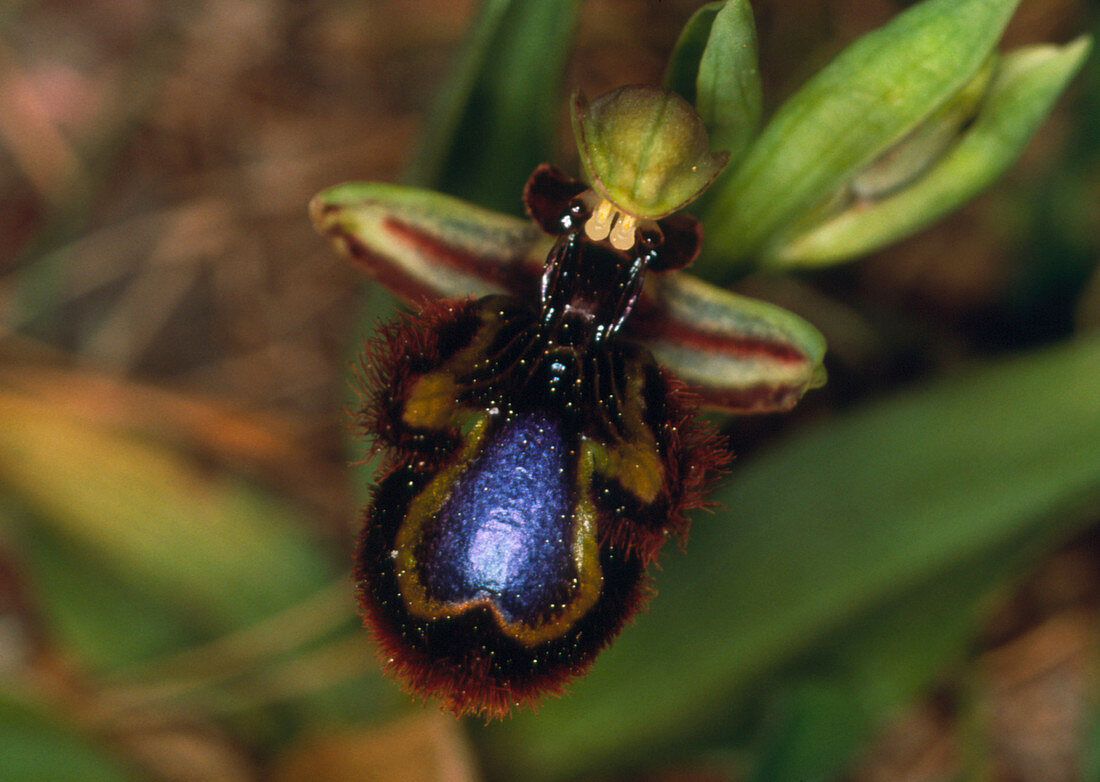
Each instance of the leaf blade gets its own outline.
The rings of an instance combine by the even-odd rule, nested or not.
[[[7,780],[55,780],[59,782],[132,782],[137,776],[103,747],[98,746],[75,727],[40,704],[31,702],[25,697],[5,688],[0,690],[0,777]]]
[[[1067,84],[1084,63],[1091,45],[1087,35],[1064,47],[1035,46],[1006,55],[977,119],[947,155],[913,185],[879,202],[854,207],[770,251],[765,262],[774,267],[817,266],[843,261],[875,250],[915,232],[963,205],[999,178],[1013,164]]]
[[[697,523],[687,556],[669,560],[658,580],[660,590],[650,609],[609,649],[571,696],[545,705],[538,714],[521,716],[483,736],[487,748],[500,763],[538,779],[561,779],[594,768],[622,768],[658,747],[685,741],[697,726],[728,716],[748,687],[810,645],[942,575],[946,568],[965,567],[1008,542],[1036,535],[1049,542],[1088,516],[1059,512],[1071,501],[1100,505],[1100,398],[1094,392],[1100,377],[1100,339],[1093,338],[1025,356],[917,390],[809,430],[748,464],[714,497],[737,514],[736,520],[710,519]]]
[[[24,509],[42,538],[52,542],[39,546],[40,553],[61,546],[88,565],[88,577],[101,569],[113,575],[109,588],[137,590],[180,622],[180,636],[200,632],[207,638],[246,625],[296,603],[330,581],[339,572],[299,518],[285,504],[244,481],[222,474],[213,476],[180,455],[139,438],[119,433],[15,392],[0,392],[0,488],[7,500]],[[133,655],[159,650],[167,638],[181,637],[162,627],[151,646],[120,645],[119,654],[103,647],[87,650],[106,666],[132,662]],[[69,640],[109,637],[109,627],[83,627],[84,636],[70,636]],[[114,627],[115,634],[128,632],[127,627]],[[96,582],[84,586],[94,594]],[[57,594],[67,593],[59,584]]]
[[[729,280],[735,270],[728,268],[729,262],[746,260],[782,227],[795,222],[800,212],[819,202],[855,171],[902,138],[975,75],[999,37],[1019,0],[925,0],[894,18],[889,24],[860,38],[811,79],[783,105],[761,133],[735,171],[715,184],[702,216],[709,239],[696,268],[702,277],[717,281]]]
[[[715,16],[699,65],[695,95],[695,105],[709,132],[712,149],[729,151],[731,166],[736,166],[759,129],[762,113],[762,90],[758,61],[758,47],[752,8],[747,0],[728,0]]]
[[[696,99],[696,84],[700,63],[716,16],[725,3],[721,1],[706,4],[697,10],[689,19],[682,30],[672,51],[665,72],[664,83],[667,88],[677,92],[694,106]]]
[[[453,75],[441,88],[406,180],[411,184],[438,189],[505,212],[521,214],[520,192],[530,171],[553,155],[559,92],[578,7],[577,0],[554,3],[532,3],[515,0],[484,0],[452,71]]]

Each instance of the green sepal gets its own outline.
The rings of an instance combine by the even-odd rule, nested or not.
[[[635,85],[616,89],[588,103],[578,91],[573,98],[573,128],[578,149],[590,184],[617,208],[639,219],[659,219],[677,211],[696,198],[719,175],[729,156],[726,152],[712,153],[705,125],[691,105],[675,92],[651,86]]]
[[[405,299],[478,297],[507,291],[503,279],[514,276],[527,277],[538,275],[552,242],[532,221],[499,213],[435,191],[385,183],[351,182],[328,188],[312,199],[309,210],[315,229],[330,242],[337,253]]]

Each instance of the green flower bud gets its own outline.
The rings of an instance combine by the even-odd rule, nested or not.
[[[573,124],[575,135],[588,180],[602,200],[595,210],[588,233],[598,239],[612,234],[612,244],[616,244],[615,230],[632,232],[636,224],[662,218],[680,209],[693,200],[713,181],[728,160],[728,153],[711,153],[704,123],[690,104],[674,92],[653,86],[626,86],[607,93],[588,104],[579,93],[575,93]]]

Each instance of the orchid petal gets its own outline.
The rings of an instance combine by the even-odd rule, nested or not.
[[[338,253],[405,299],[480,297],[496,293],[531,295],[552,241],[534,223],[478,207],[456,198],[421,189],[381,183],[348,183],[327,189],[314,198],[309,209],[317,231],[328,238]]]
[[[700,395],[706,405],[739,413],[762,413],[789,410],[805,392],[826,382],[822,363],[826,344],[820,333],[803,319],[777,306],[729,292],[685,273],[673,273],[661,276],[653,275],[646,293],[655,293],[655,308],[647,323],[646,308],[640,310],[630,324],[657,359]]]
[[[537,283],[552,242],[533,222],[503,215],[436,192],[388,184],[350,183],[325,190],[312,201],[311,212],[317,230],[331,241],[338,252],[407,300],[476,297],[505,292],[529,300],[536,295]],[[823,383],[824,340],[816,329],[797,316],[771,304],[739,296],[683,273],[650,274],[634,315],[626,324],[627,335],[647,346],[659,362],[698,393],[705,405],[741,413],[769,412],[790,409],[805,391]]]

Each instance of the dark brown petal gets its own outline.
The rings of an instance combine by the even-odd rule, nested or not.
[[[567,210],[571,200],[588,188],[585,184],[571,178],[561,170],[550,164],[544,162],[534,170],[524,187],[523,198],[529,214],[546,233],[557,234],[562,232],[560,220]]]
[[[649,269],[653,271],[664,271],[680,269],[692,262],[698,254],[702,239],[702,227],[694,217],[686,214],[675,214],[659,220],[658,223],[664,236],[663,244],[657,254],[656,261],[649,264]]]

